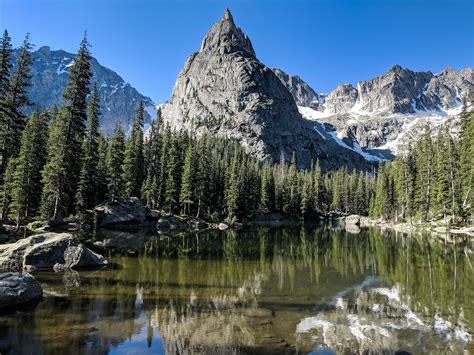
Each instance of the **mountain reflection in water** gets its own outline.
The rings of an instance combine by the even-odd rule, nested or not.
[[[392,232],[381,232],[375,229],[363,229],[359,235],[349,234],[343,230],[326,226],[284,228],[248,227],[240,231],[204,232],[197,235],[165,235],[143,232],[98,231],[86,241],[88,245],[108,257],[116,266],[105,270],[61,273],[35,273],[35,277],[42,283],[45,293],[43,301],[32,311],[0,316],[0,353],[180,353],[318,353],[371,351],[376,352],[460,352],[473,350],[471,330],[474,324],[474,274],[469,256],[472,244],[439,244],[426,237],[405,238]]]

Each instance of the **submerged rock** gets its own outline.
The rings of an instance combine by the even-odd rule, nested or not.
[[[42,233],[20,240],[15,243],[0,245],[0,270],[16,271],[41,269],[42,270],[60,270],[78,268],[95,267],[99,267],[109,264],[101,255],[95,253],[86,247],[73,235],[66,233]]]
[[[8,272],[6,273],[0,273],[0,310],[11,310],[16,307],[40,300],[42,298],[43,292],[39,283],[30,273],[16,273]]]

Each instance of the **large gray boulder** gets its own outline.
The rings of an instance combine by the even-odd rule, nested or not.
[[[0,273],[0,310],[5,309],[10,309],[41,299],[43,294],[42,289],[38,281],[33,276],[28,273],[16,273],[9,272],[5,273]]]
[[[96,218],[96,225],[100,227],[113,227],[129,225],[142,226],[148,225],[147,218],[147,210],[141,201],[135,197],[119,199],[113,201],[108,201],[96,207],[94,211]]]
[[[95,253],[86,247],[73,235],[66,233],[45,233],[31,236],[20,240],[15,243],[0,245],[0,270],[10,271],[35,270],[58,270],[93,267],[100,267],[109,264],[101,255]]]
[[[350,215],[345,218],[345,222],[346,226],[352,225],[353,226],[359,226],[360,224],[360,216],[358,215]]]

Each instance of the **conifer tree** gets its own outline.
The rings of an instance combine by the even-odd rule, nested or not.
[[[44,119],[46,115],[41,115],[37,112],[34,112],[28,121],[22,135],[20,151],[18,158],[16,160],[15,168],[12,179],[11,192],[12,199],[10,209],[11,218],[16,222],[17,228],[26,219],[34,217],[38,210],[41,197],[41,192],[42,188],[41,181],[41,172],[45,163],[46,157],[47,123]]]
[[[190,206],[194,203],[193,199],[194,181],[195,174],[194,161],[194,153],[193,144],[189,143],[186,152],[184,159],[184,162],[181,181],[180,198],[180,203],[183,208],[183,212],[190,216],[191,212]]]
[[[1,188],[1,202],[0,200],[2,210],[1,211],[1,220],[6,221],[8,217],[10,210],[11,199],[12,199],[11,193],[13,186],[13,178],[16,167],[17,162],[17,158],[11,158],[9,162],[6,170],[4,175],[3,184]]]
[[[98,151],[97,174],[97,179],[98,183],[97,188],[97,200],[99,203],[105,200],[107,196],[108,188],[107,172],[108,172],[107,168],[108,148],[108,141],[104,136],[100,135],[98,137]]]
[[[74,211],[74,199],[77,189],[81,168],[81,164],[76,163],[82,161],[82,146],[87,116],[87,96],[90,92],[89,86],[92,75],[91,66],[91,57],[86,36],[85,35],[69,72],[66,89],[63,95],[65,102],[61,108],[51,132],[48,147],[48,159],[43,174],[43,180],[44,186],[41,211],[44,217],[56,219],[65,217],[68,212]]]
[[[10,77],[8,82],[8,86],[0,89],[5,91],[0,103],[0,179],[4,174],[10,158],[18,155],[20,145],[21,133],[25,125],[25,116],[23,112],[24,107],[30,105],[28,97],[28,90],[31,85],[30,81],[31,77],[30,66],[32,61],[30,51],[32,47],[29,41],[29,35],[28,33],[20,49],[20,53],[14,71]],[[1,60],[6,62],[2,71],[7,69],[9,65],[8,59],[6,58]],[[7,79],[2,72],[2,86],[4,86]],[[7,48],[2,56],[9,52],[8,43],[3,43]],[[4,38],[4,42],[9,40]]]
[[[94,85],[88,109],[88,120],[82,147],[82,164],[77,192],[75,198],[76,207],[78,212],[81,213],[85,210],[93,207],[99,202],[98,198],[99,190],[99,169],[98,165],[100,160],[99,157],[99,126],[100,104],[96,83]]]
[[[462,204],[462,209],[464,214],[467,215],[474,211],[474,111],[468,112],[467,107],[465,103],[461,117],[461,128],[459,142],[459,166],[460,188],[460,192]],[[471,100],[471,107],[474,107],[474,97]]]
[[[164,206],[168,211],[173,212],[175,208],[178,201],[177,194],[178,196],[178,186],[179,180],[177,176],[178,171],[177,167],[178,163],[178,153],[176,147],[176,143],[175,138],[173,132],[170,137],[170,143],[167,160],[166,169],[167,174],[166,179],[166,186],[164,195],[165,201]]]
[[[427,126],[423,135],[417,143],[415,151],[416,152],[415,159],[415,163],[417,168],[415,202],[417,210],[421,217],[422,221],[426,221],[430,210],[432,195],[433,180],[434,176],[433,172],[434,162],[433,146],[431,136],[431,129]]]
[[[124,169],[125,192],[127,196],[140,197],[144,176],[144,156],[143,133],[142,131],[144,123],[144,106],[142,101],[140,101],[137,110],[136,116],[132,126],[131,136],[127,141],[125,154]]]
[[[151,208],[158,208],[158,202],[159,184],[158,180],[160,175],[160,147],[161,138],[159,130],[160,125],[160,121],[157,120],[152,124],[147,142],[145,146],[146,158],[146,172],[142,190],[142,195],[145,200],[147,206]]]
[[[116,129],[110,141],[108,154],[107,155],[107,172],[108,194],[113,202],[123,195],[123,188],[124,184],[123,179],[123,169],[125,146],[125,136],[123,128],[119,125]]]
[[[8,89],[9,82],[12,66],[13,66],[11,62],[12,48],[11,39],[9,35],[7,30],[5,30],[1,39],[0,40],[0,105],[3,102]],[[2,106],[0,106],[0,112],[2,110]]]

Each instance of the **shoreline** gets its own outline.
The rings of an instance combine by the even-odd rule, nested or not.
[[[451,235],[466,236],[474,239],[474,226],[458,227],[453,227],[449,228],[445,225],[439,225],[427,222],[428,223],[402,223],[384,222],[361,216],[360,219],[360,227],[378,227],[383,230],[388,229],[408,235],[415,233],[430,233],[439,237],[443,237]]]

